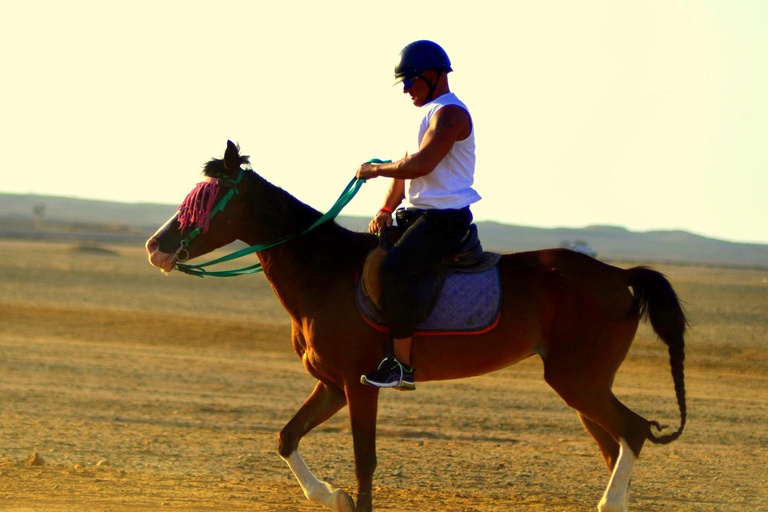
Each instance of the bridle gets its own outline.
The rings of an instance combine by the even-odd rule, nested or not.
[[[219,200],[209,213],[206,222],[206,226],[218,213],[223,211],[228,203],[234,196],[239,194],[239,187],[244,175],[244,171],[241,167],[236,178],[232,179],[225,175],[206,177],[205,182],[216,184],[222,187],[229,189],[225,195]],[[172,257],[171,261],[175,268],[179,269],[177,264],[182,264],[189,259],[189,252],[187,248],[194,239],[205,231],[198,225],[190,232],[186,238],[181,241],[179,247]]]
[[[198,226],[181,242],[179,248],[171,259],[175,269],[184,273],[201,277],[209,276],[214,277],[232,277],[262,272],[263,268],[260,263],[251,266],[230,270],[211,271],[206,268],[280,245],[290,240],[305,234],[328,221],[337,217],[340,212],[355,196],[365,181],[355,177],[350,182],[329,211],[307,228],[297,233],[291,233],[267,244],[259,244],[242,249],[217,259],[197,265],[189,265],[185,263],[189,258],[188,247],[193,240],[205,231]],[[244,177],[244,170],[240,169],[237,178],[233,179],[226,177],[208,177],[207,180],[217,180],[219,185],[229,188],[228,192],[215,204],[208,217],[208,222],[224,209],[230,200],[239,193],[238,187]],[[369,163],[386,163],[390,160],[371,159]]]

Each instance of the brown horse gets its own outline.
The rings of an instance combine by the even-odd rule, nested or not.
[[[634,465],[646,439],[665,444],[679,438],[685,424],[686,412],[683,373],[685,317],[672,286],[660,273],[641,267],[626,270],[610,266],[585,255],[561,249],[503,255],[499,265],[503,294],[502,311],[497,327],[466,344],[466,336],[416,336],[411,356],[418,381],[457,379],[493,372],[537,354],[543,360],[545,380],[577,414],[598,445],[612,476],[598,508],[601,512],[628,510],[628,488]],[[201,256],[238,239],[251,246],[287,239],[285,243],[257,252],[263,271],[292,320],[292,345],[309,373],[318,380],[314,391],[278,435],[278,453],[289,465],[309,499],[336,511],[372,511],[372,481],[377,462],[375,448],[378,389],[360,385],[360,374],[375,368],[383,355],[383,336],[360,317],[355,303],[354,282],[368,252],[377,243],[374,235],[352,232],[331,221],[299,236],[322,215],[243,166],[249,162],[230,141],[223,160],[210,160],[203,172],[216,189],[200,184],[178,213],[146,243],[151,264],[169,273],[182,260]],[[613,379],[632,343],[640,319],[646,315],[668,349],[681,420],[678,430],[663,435],[654,433],[662,427],[628,409],[611,393]],[[303,436],[348,405],[353,437],[357,486],[357,505],[345,492],[315,478],[299,456],[298,445]],[[215,218],[205,217],[203,202],[210,205],[226,196],[226,208],[217,205]],[[192,218],[197,216],[197,233],[190,236]]]

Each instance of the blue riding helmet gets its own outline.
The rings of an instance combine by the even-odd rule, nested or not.
[[[404,81],[417,77],[426,70],[433,69],[440,70],[444,72],[452,72],[450,59],[445,51],[437,44],[431,41],[425,40],[419,40],[409,44],[401,50],[395,69],[395,76],[396,80],[395,85]]]

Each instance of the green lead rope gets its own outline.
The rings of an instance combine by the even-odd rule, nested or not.
[[[213,277],[232,277],[262,272],[263,268],[260,263],[250,266],[231,270],[213,271],[206,270],[207,267],[223,263],[274,247],[305,234],[328,221],[336,218],[341,211],[355,196],[365,181],[355,177],[350,182],[330,210],[310,226],[298,234],[290,234],[270,243],[251,246],[214,260],[198,265],[192,265],[177,263],[175,267],[178,271],[191,275],[202,277],[208,276]],[[368,163],[386,163],[390,162],[372,158]]]

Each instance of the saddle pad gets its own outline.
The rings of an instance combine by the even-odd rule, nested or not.
[[[479,273],[470,273],[456,272],[447,277],[441,293],[433,309],[427,318],[416,327],[416,334],[422,333],[431,335],[444,334],[469,334],[486,332],[496,326],[499,317],[502,297],[498,267],[495,266]],[[356,300],[359,311],[365,320],[380,332],[389,332],[386,322],[379,309],[365,296],[360,280],[356,287]]]

